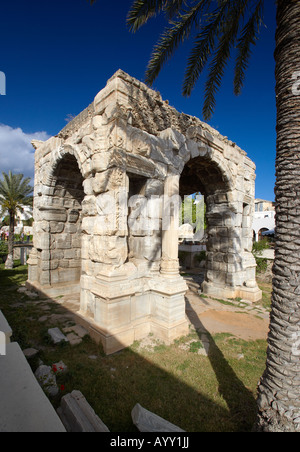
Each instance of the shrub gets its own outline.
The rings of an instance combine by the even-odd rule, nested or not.
[[[0,255],[7,255],[8,253],[8,246],[7,242],[1,241],[0,242]]]
[[[256,269],[258,273],[265,272],[267,269],[267,259],[261,257],[263,249],[269,249],[270,247],[269,241],[267,237],[257,242],[254,242],[253,245],[252,252],[256,261],[257,268]]]
[[[200,263],[201,262],[204,260],[206,260],[206,253],[204,250],[199,253],[195,255],[195,260]]]

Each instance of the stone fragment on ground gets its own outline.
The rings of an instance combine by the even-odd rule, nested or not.
[[[72,326],[66,327],[62,329],[71,345],[77,345],[82,342],[82,338],[87,335],[88,335],[88,331],[82,326],[78,324]]]
[[[57,375],[64,374],[68,372],[68,368],[66,364],[65,365],[63,361],[59,361],[59,362],[53,364],[52,367],[52,371]]]
[[[51,339],[54,344],[58,344],[64,341],[67,342],[69,342],[67,338],[61,331],[59,328],[55,327],[56,328],[52,328],[48,329],[48,334],[50,335]]]
[[[169,422],[157,415],[147,410],[137,403],[133,409],[131,413],[132,419],[134,424],[140,432],[185,432],[181,428]]]
[[[52,368],[49,366],[44,365],[40,365],[35,372],[35,376],[40,385],[43,389],[50,397],[54,397],[58,394],[59,390],[58,386],[57,386],[55,374],[53,372]]]
[[[22,286],[18,288],[17,291],[19,293],[25,293],[27,290],[26,286]]]
[[[69,394],[61,398],[61,406],[58,408],[57,412],[68,432],[110,432],[107,427],[96,414],[83,395],[80,391],[74,390]]]
[[[24,349],[23,352],[26,358],[29,359],[34,358],[39,352],[40,351],[33,348],[26,348],[28,349]]]
[[[80,337],[73,333],[69,333],[68,335],[67,333],[67,337],[66,335],[68,341],[72,346],[80,344],[82,341],[82,339]]]

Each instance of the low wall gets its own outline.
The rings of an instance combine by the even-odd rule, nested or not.
[[[192,245],[183,244],[179,245],[179,256],[180,262],[184,267],[188,269],[192,268],[205,266],[205,259],[201,261],[200,262],[197,258],[201,252],[206,251],[206,245]]]
[[[24,243],[20,244],[14,244],[13,253],[13,259],[20,259],[21,263],[21,265],[26,265],[30,253],[33,246],[32,244],[28,243]]]

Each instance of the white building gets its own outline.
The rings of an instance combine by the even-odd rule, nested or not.
[[[253,222],[253,235],[255,241],[259,241],[262,237],[262,233],[268,231],[274,230],[275,226],[275,208],[273,202],[260,199],[255,199],[255,210]]]
[[[16,217],[17,227],[22,228],[23,226],[23,221],[26,221],[32,218],[33,216],[33,208],[30,206],[22,206],[23,211],[19,210],[18,211]]]

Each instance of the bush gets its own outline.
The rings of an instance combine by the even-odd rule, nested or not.
[[[253,246],[252,250],[253,254],[261,254],[264,249],[268,249],[270,248],[270,244],[268,238],[267,239],[266,237],[261,240],[253,243]]]
[[[267,269],[267,259],[261,257],[263,249],[269,249],[270,247],[269,241],[267,237],[257,242],[254,242],[253,245],[252,252],[256,261],[257,268],[256,269],[258,273],[265,272]]]
[[[0,241],[0,255],[4,255],[8,254],[8,243],[3,241]]]
[[[201,262],[204,260],[206,260],[206,253],[204,250],[199,253],[195,255],[195,260],[200,263]]]
[[[255,257],[257,266],[256,269],[258,273],[261,273],[266,271],[267,269],[268,263],[266,258]]]

